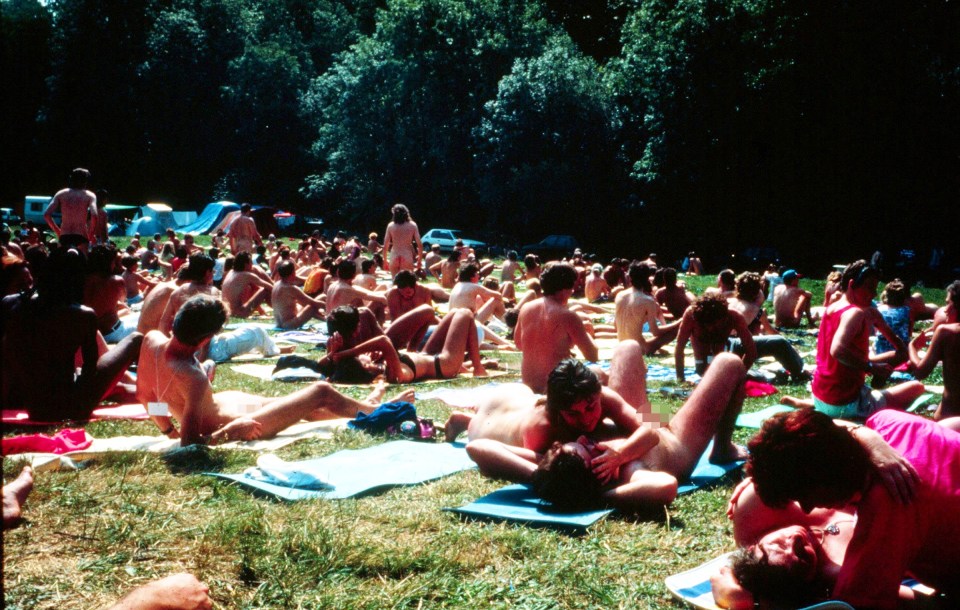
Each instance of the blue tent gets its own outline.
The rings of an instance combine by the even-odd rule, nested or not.
[[[226,215],[234,211],[239,211],[240,207],[238,204],[226,201],[208,203],[200,215],[193,223],[178,228],[177,230],[184,233],[201,234],[206,234],[219,224]]]

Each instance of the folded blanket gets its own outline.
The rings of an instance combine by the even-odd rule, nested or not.
[[[331,484],[315,475],[299,470],[296,464],[284,461],[274,454],[267,454],[258,458],[256,467],[247,469],[243,475],[255,480],[285,487],[308,489],[328,489],[333,488]]]
[[[329,490],[296,488],[267,481],[263,472],[254,475],[242,474],[205,473],[226,479],[266,494],[291,501],[319,498],[326,499],[339,499],[352,497],[395,486],[418,484],[476,467],[467,455],[463,444],[427,443],[403,440],[390,442],[358,450],[343,450],[324,457],[301,461],[284,463],[284,472],[288,477],[293,471],[331,485]]]
[[[37,434],[17,436],[2,439],[2,452],[3,456],[35,452],[51,453],[58,455],[87,448],[92,444],[93,440],[83,429],[62,429],[52,436]]]

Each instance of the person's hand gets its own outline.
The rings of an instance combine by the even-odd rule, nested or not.
[[[232,421],[222,428],[223,436],[224,440],[241,440],[246,441],[258,439],[262,434],[262,424],[254,419],[245,417],[241,417]]]
[[[734,577],[731,569],[727,566],[722,566],[718,574],[712,575],[710,580],[715,603],[720,607],[733,610],[750,609],[754,607],[753,595],[739,584]]]
[[[727,516],[732,520],[734,516],[735,509],[739,501],[740,496],[746,489],[752,485],[752,477],[747,477],[737,485],[728,503],[727,512]]]
[[[923,329],[913,340],[913,344],[915,348],[919,351],[925,349],[929,344],[932,335],[930,329]]]
[[[879,435],[874,433],[876,438],[871,435],[862,443],[867,451],[869,459],[882,483],[891,497],[904,505],[909,504],[915,495],[916,489],[920,482],[920,477],[913,465],[885,442]],[[862,437],[864,428],[858,428],[855,434],[859,441]]]
[[[344,344],[344,340],[342,336],[339,332],[334,332],[327,342],[327,350],[328,354],[332,354],[342,349]]]
[[[158,592],[162,592],[167,607],[179,610],[196,610],[213,608],[212,601],[209,596],[209,587],[190,573],[181,573],[172,575],[151,584]]]
[[[601,483],[606,483],[613,479],[618,478],[620,466],[624,463],[625,459],[621,451],[621,444],[613,441],[596,443],[596,448],[603,453],[593,458],[588,465],[592,470],[594,474]]]

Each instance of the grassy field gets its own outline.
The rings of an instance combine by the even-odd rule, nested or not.
[[[651,507],[647,514],[630,517],[611,516],[580,537],[522,526],[462,520],[440,509],[468,502],[503,485],[471,470],[424,485],[395,489],[356,500],[287,502],[261,498],[201,473],[207,471],[238,472],[255,463],[254,453],[217,449],[172,464],[152,454],[122,453],[91,463],[79,471],[39,473],[21,527],[4,533],[4,596],[7,609],[101,608],[135,586],[177,571],[190,571],[209,584],[218,607],[225,608],[621,608],[679,607],[663,586],[664,577],[691,568],[732,548],[730,525],[724,514],[726,501],[740,475],[730,476],[714,488],[679,497],[670,507]],[[295,460],[381,443],[384,439],[344,430],[331,439],[302,441],[277,452],[282,459]],[[221,365],[214,384],[216,390],[237,389],[274,396],[289,393],[303,384],[266,383],[231,372],[229,366]],[[145,422],[92,422],[86,428],[94,437],[157,434],[154,424]],[[443,422],[451,410],[443,403],[426,400],[417,403],[419,414]],[[650,396],[656,405],[675,412],[682,403],[657,392]],[[502,381],[518,380],[519,355],[499,355],[514,374]],[[744,411],[755,411],[776,401],[776,397],[747,400]],[[5,481],[20,471],[16,459],[3,459]],[[688,278],[688,285],[699,294],[714,278]],[[814,349],[814,337],[798,334],[801,353]],[[802,284],[820,298],[824,282],[804,280]],[[4,436],[51,430],[5,428]],[[943,291],[927,290],[927,299],[943,303]],[[454,380],[449,386],[480,385],[484,380]],[[738,429],[736,440],[745,443],[750,433]],[[800,387],[781,386],[781,391],[804,392]]]

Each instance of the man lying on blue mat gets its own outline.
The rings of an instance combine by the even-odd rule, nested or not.
[[[447,423],[448,438],[467,428],[470,440],[466,450],[485,475],[501,477],[520,482],[533,482],[540,496],[562,509],[581,509],[604,502],[623,510],[634,510],[647,503],[669,504],[676,497],[679,479],[687,478],[712,439],[716,436],[711,462],[726,463],[745,458],[744,450],[731,442],[734,423],[742,405],[745,371],[741,359],[729,354],[720,354],[685,404],[666,426],[656,426],[607,388],[602,388],[596,374],[576,360],[563,360],[549,376],[546,399],[517,392],[495,394],[478,406],[476,415],[457,414]],[[612,438],[602,421],[609,416],[616,429]],[[598,443],[584,435],[596,436]]]
[[[276,398],[262,397],[235,391],[213,393],[209,375],[210,368],[200,364],[195,355],[221,328],[226,319],[226,311],[221,301],[203,295],[193,297],[181,307],[173,322],[173,337],[169,339],[159,331],[152,331],[144,338],[140,353],[137,395],[163,434],[171,438],[180,438],[183,446],[196,443],[211,444],[233,440],[252,440],[272,437],[282,430],[303,419],[318,420],[355,416],[358,411],[370,413],[382,397],[385,388],[378,384],[365,403],[343,395],[326,382],[319,382],[287,396]],[[413,402],[413,390],[408,390],[393,400]],[[179,433],[173,424],[171,414],[180,422]]]

